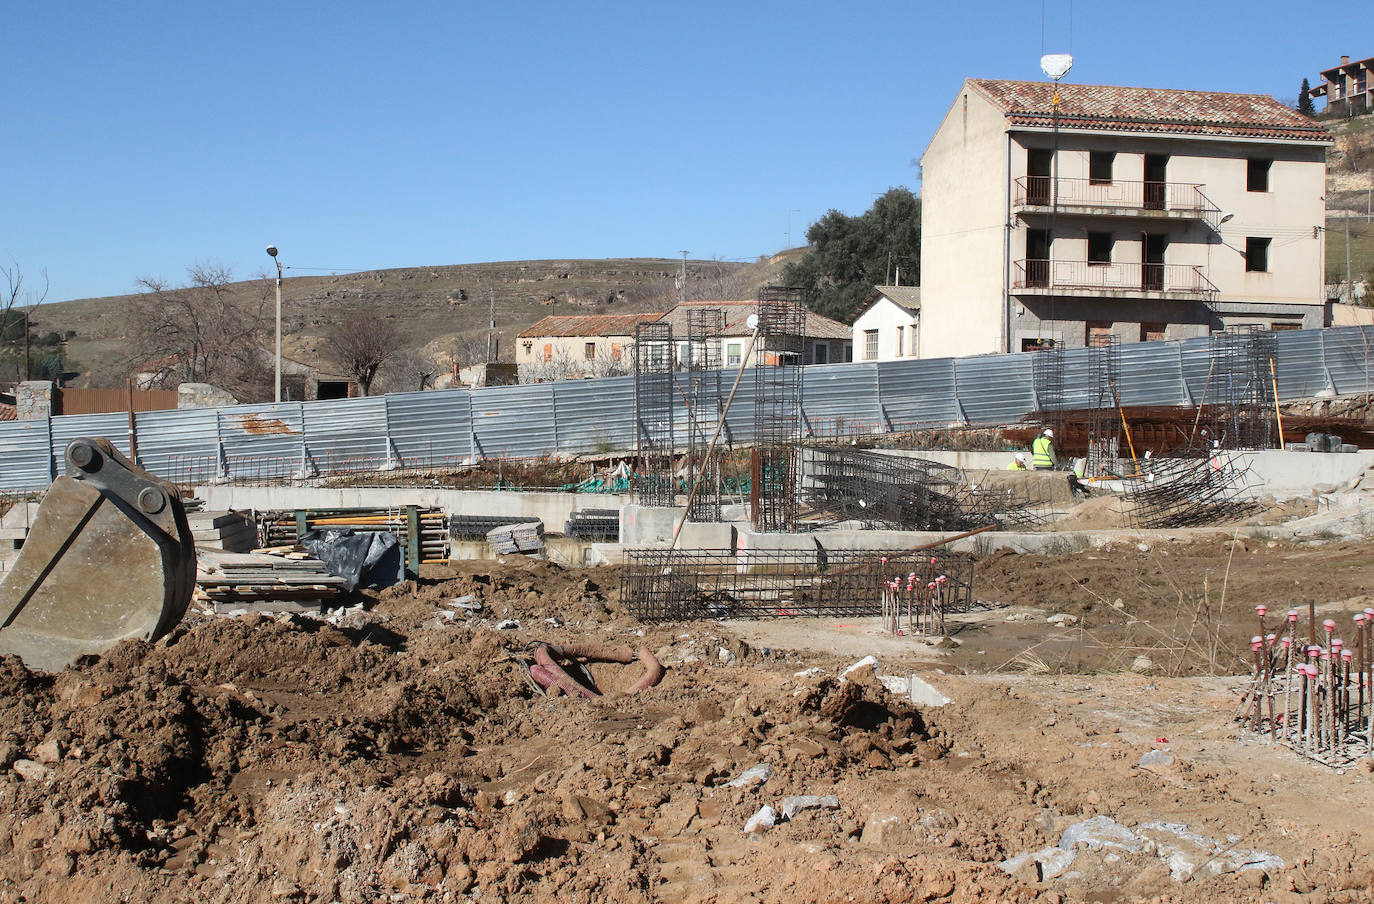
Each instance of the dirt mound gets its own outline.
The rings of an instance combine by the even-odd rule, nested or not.
[[[945,752],[910,706],[890,702],[877,682],[795,678],[787,666],[709,632],[689,638],[628,628],[591,574],[523,561],[487,575],[468,570],[422,588],[388,590],[374,610],[329,622],[305,617],[206,619],[184,625],[154,645],[130,643],[50,677],[30,673],[13,657],[0,662],[0,896],[8,900],[368,901],[391,895],[450,897],[477,888],[496,898],[538,900],[592,895],[615,901],[654,900],[664,867],[646,842],[696,818],[727,826],[731,837],[758,806],[758,789],[724,784],[760,761],[772,764],[768,787],[832,786],[839,778],[915,765]],[[662,685],[640,695],[583,701],[537,697],[508,655],[523,648],[532,634],[435,619],[435,603],[467,594],[479,596],[489,616],[519,617],[553,643],[595,633],[658,649],[672,665]],[[839,843],[854,826],[831,819],[826,831]]]
[[[1123,507],[1129,504],[1119,497],[1111,495],[1089,498],[1069,509],[1065,515],[1054,522],[1053,527],[1056,531],[1103,530],[1110,529],[1125,529],[1131,526],[1130,520]]]

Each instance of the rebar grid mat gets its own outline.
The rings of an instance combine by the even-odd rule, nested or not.
[[[803,451],[806,461],[800,497],[810,510],[804,519],[814,526],[856,521],[871,529],[922,530],[968,530],[994,523],[1003,528],[1030,528],[1046,522],[1050,516],[1042,500],[1035,498],[1026,484],[990,486],[985,475],[982,480],[971,480],[962,470],[927,459],[889,455],[840,447],[810,446]]]
[[[1214,406],[1214,414],[1207,427],[1213,448],[1230,449],[1263,449],[1272,447],[1275,414],[1273,380],[1269,364],[1276,355],[1277,341],[1273,332],[1249,325],[1211,334],[1209,375],[1202,403]]]
[[[797,450],[803,436],[802,397],[802,366],[804,362],[805,320],[804,291],[796,288],[771,286],[760,289],[756,314],[758,335],[754,363],[754,428],[755,446],[751,459],[751,518],[757,531],[782,532],[795,530],[798,515],[797,490],[799,479]]]
[[[1259,633],[1251,639],[1252,671],[1249,680],[1239,689],[1240,699],[1234,718],[1250,731],[1266,736],[1307,758],[1334,767],[1345,766],[1361,758],[1374,757],[1374,629],[1374,606],[1354,614],[1346,624],[1354,631],[1348,643],[1338,635],[1338,620],[1329,618],[1317,625],[1313,606],[1309,603],[1305,630],[1300,624],[1299,609],[1291,609],[1269,630],[1266,620],[1268,606],[1256,606]]]
[[[887,583],[914,574],[926,584],[943,574],[945,612],[967,612],[972,604],[973,560],[970,555],[935,551],[895,552],[876,550],[817,550],[808,551],[627,549],[621,577],[621,601],[636,618],[648,622],[713,618],[845,617],[882,616]]]
[[[687,434],[686,482],[689,488],[696,482],[697,490],[691,501],[688,518],[695,522],[720,522],[722,515],[722,476],[719,462],[707,461],[707,452],[721,419],[722,392],[721,349],[725,320],[724,312],[720,307],[689,308],[687,315],[686,359],[682,364],[687,374],[687,385],[684,399],[687,410]]]
[[[1209,525],[1238,519],[1259,510],[1259,502],[1240,496],[1247,483],[1248,469],[1238,467],[1227,454],[1217,454],[1207,458],[1144,459],[1140,461],[1141,474],[1126,484],[1124,495],[1132,522],[1136,528],[1174,528]]]
[[[634,410],[636,434],[636,493],[641,504],[652,506],[671,506],[675,503],[674,442],[673,430],[675,381],[673,336],[671,323],[655,321],[636,325],[634,355]]]

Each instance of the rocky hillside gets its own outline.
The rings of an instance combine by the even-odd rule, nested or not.
[[[1335,139],[1335,146],[1328,151],[1327,194],[1326,273],[1328,282],[1340,282],[1346,275],[1346,233],[1349,226],[1350,272],[1353,280],[1374,279],[1374,221],[1370,220],[1371,199],[1374,195],[1374,114],[1349,119],[1328,121],[1327,125]]]
[[[445,370],[458,348],[486,337],[490,299],[494,299],[502,359],[512,358],[516,333],[549,314],[621,313],[668,309],[678,296],[675,282],[681,262],[673,259],[602,259],[521,261],[381,270],[335,275],[290,276],[284,281],[283,330],[286,355],[328,368],[321,338],[338,322],[356,322],[363,328],[373,317],[395,320],[408,340],[407,353],[426,358]],[[81,374],[72,385],[98,387],[124,385],[131,351],[138,347],[127,312],[134,295],[47,304],[33,315],[34,330],[74,334],[65,342],[70,369]],[[721,261],[688,261],[685,294],[688,299],[729,299],[754,297],[759,287],[776,282],[792,251],[752,263]],[[265,290],[260,281],[234,283],[233,291],[246,297]]]

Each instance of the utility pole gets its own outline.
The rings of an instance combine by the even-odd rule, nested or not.
[[[687,263],[687,257],[690,251],[686,250],[681,250],[682,259],[677,288],[677,300],[680,305],[685,301],[685,287],[687,275],[686,265]]]
[[[1345,284],[1346,286],[1346,302],[1350,303],[1354,301],[1353,284],[1351,278],[1351,264],[1350,241],[1349,223],[1350,217],[1348,211],[1346,215],[1343,219],[1345,230],[1346,274]]]
[[[786,237],[786,248],[783,250],[788,250],[792,247],[791,232],[791,219],[793,213],[801,212],[800,209],[789,209],[788,214],[788,221]]]
[[[494,363],[494,345],[496,324],[495,319],[495,310],[494,287],[489,287],[489,330],[487,340],[487,354],[486,359],[487,363]]]

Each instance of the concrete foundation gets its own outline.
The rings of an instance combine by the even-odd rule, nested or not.
[[[620,543],[624,546],[654,546],[671,544],[676,526],[684,511],[684,507],[651,507],[628,503],[621,509],[620,530]],[[735,549],[737,529],[732,523],[701,523],[688,521],[683,525],[679,539],[679,548],[716,549]]]
[[[460,514],[510,516],[513,520],[542,520],[549,532],[562,532],[571,511],[597,508],[619,508],[629,501],[630,496],[614,494],[585,494],[546,492],[507,492],[491,490],[470,491],[436,487],[386,487],[334,488],[299,486],[267,486],[257,487],[223,484],[196,487],[196,496],[203,500],[207,510],[289,510],[301,508],[382,508],[409,505],[441,508],[450,515]]]

